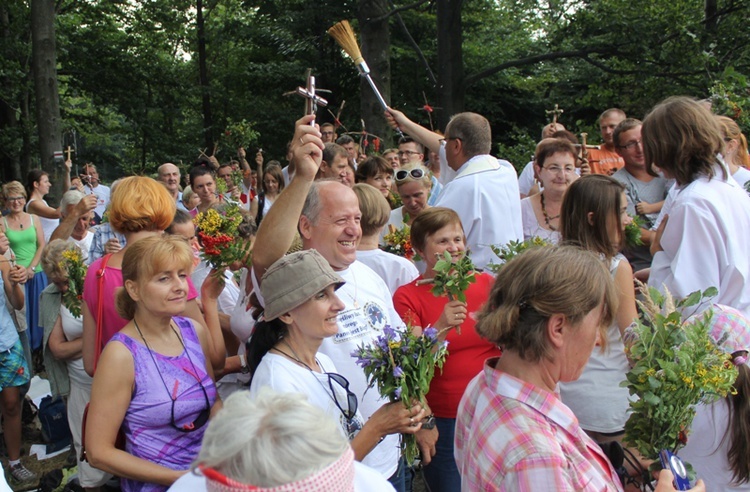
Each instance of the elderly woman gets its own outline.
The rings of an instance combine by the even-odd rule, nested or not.
[[[738,309],[746,316],[750,315],[750,259],[747,253],[747,246],[750,242],[750,196],[729,176],[729,172],[718,156],[725,144],[720,126],[715,116],[698,102],[685,97],[672,97],[657,105],[643,121],[642,138],[647,167],[657,165],[667,178],[675,178],[677,191],[666,218],[661,222],[651,246],[651,251],[654,255],[648,284],[658,289],[667,289],[677,297],[684,297],[697,290],[702,291],[712,286],[718,288],[718,295],[711,301]]]
[[[265,388],[255,398],[246,392],[234,394],[226,400],[223,407],[211,421],[205,435],[194,473],[185,475],[170,488],[170,492],[203,492],[218,489],[228,491],[262,490],[266,491],[299,490],[334,492],[381,492],[393,491],[393,487],[374,470],[354,460],[354,455],[348,442],[338,430],[338,425],[322,410],[309,402],[303,395],[290,393],[279,394]]]
[[[476,328],[480,335],[503,349],[502,356],[485,360],[482,372],[471,381],[460,403],[456,428],[455,455],[462,479],[462,491],[494,490],[584,490],[617,491],[622,489],[619,478],[600,448],[578,425],[575,416],[560,400],[556,393],[557,382],[574,381],[581,373],[604,328],[610,325],[617,307],[615,289],[607,269],[596,254],[571,246],[549,246],[530,250],[507,263],[499,273],[487,304],[479,315]],[[672,491],[671,472],[663,471],[656,490]],[[695,490],[705,490],[700,481]]]
[[[86,461],[80,459],[82,447],[82,419],[85,408],[90,399],[92,380],[83,367],[82,352],[82,338],[83,325],[81,317],[74,316],[62,302],[62,296],[69,288],[68,273],[63,267],[64,253],[71,252],[83,257],[82,253],[73,242],[56,239],[43,248],[42,265],[50,283],[42,293],[40,300],[40,320],[44,329],[44,361],[51,387],[54,393],[66,396],[68,422],[71,432],[78,461],[78,475],[80,484],[86,491],[96,491],[112,477],[107,473],[94,468]]]
[[[409,163],[398,169],[394,175],[395,181],[399,195],[403,203],[402,207],[392,210],[389,221],[384,230],[384,234],[388,232],[389,225],[393,225],[395,228],[399,229],[406,225],[411,225],[415,217],[425,209],[429,207],[427,202],[430,195],[430,191],[432,186],[430,171],[420,163]]]
[[[45,244],[43,229],[39,217],[24,211],[27,196],[26,191],[22,184],[17,181],[12,181],[2,186],[3,195],[9,212],[2,220],[2,229],[8,240],[15,257],[16,263],[26,269],[27,279],[25,286],[26,310],[26,317],[28,333],[28,340],[31,350],[36,350],[42,346],[43,331],[38,322],[38,300],[41,293],[47,284],[47,279],[41,267],[41,257],[43,248]]]
[[[102,353],[93,384],[87,422],[85,444],[88,458],[93,466],[123,478],[120,485],[123,491],[163,491],[187,471],[198,454],[205,427],[214,403],[218,402],[211,364],[204,355],[208,351],[209,337],[200,322],[183,316],[188,293],[187,279],[192,268],[193,253],[182,237],[155,235],[129,244],[122,263],[123,289],[118,289],[116,303],[120,316],[129,322],[112,337]],[[220,289],[218,280],[213,280],[211,289],[204,288],[204,301],[215,303]],[[119,430],[125,434],[125,450],[115,447]]]
[[[483,361],[489,357],[497,356],[501,353],[493,344],[481,339],[474,329],[475,315],[488,298],[493,279],[488,273],[476,273],[475,279],[466,292],[467,302],[434,296],[431,291],[432,285],[420,282],[421,276],[397,290],[393,299],[395,309],[405,322],[411,323],[412,329],[418,333],[431,326],[438,329],[439,338],[449,341],[449,353],[442,370],[436,373],[427,395],[427,401],[436,421],[438,434],[424,435],[432,431],[424,431],[418,435],[422,450],[425,478],[431,490],[436,492],[459,490],[461,479],[453,457],[453,430],[455,426],[459,401],[470,380],[481,370]],[[424,277],[434,278],[436,262],[447,252],[456,259],[466,253],[465,236],[460,219],[454,210],[441,207],[433,207],[421,213],[414,221],[411,228],[411,241],[414,248],[424,259],[427,267]]]
[[[401,402],[384,404],[365,423],[358,409],[358,398],[349,388],[349,381],[337,371],[331,359],[318,351],[324,338],[332,337],[338,333],[337,314],[345,308],[335,291],[345,282],[331,268],[326,260],[316,250],[306,250],[285,256],[275,262],[264,274],[261,285],[261,293],[265,301],[264,320],[259,321],[248,344],[247,362],[252,376],[250,394],[257,394],[263,386],[268,386],[277,391],[303,393],[317,406],[325,410],[330,419],[338,423],[340,431],[350,442],[356,460],[366,463],[381,461],[385,451],[377,445],[389,434],[418,432],[425,413],[418,403],[407,409]]]
[[[521,202],[521,207],[524,239],[539,237],[555,244],[560,241],[559,222],[563,197],[570,184],[578,178],[575,167],[577,156],[575,148],[568,140],[556,138],[543,139],[537,146],[533,165],[537,176],[543,187],[541,192],[525,198]]]
[[[362,236],[357,247],[357,259],[375,271],[387,284],[392,295],[398,287],[414,280],[419,274],[415,265],[408,259],[380,250],[378,246],[378,237],[380,232],[389,219],[391,210],[387,201],[379,190],[368,184],[358,183],[352,188],[358,199],[361,214],[360,224],[362,231]]]
[[[125,235],[127,246],[116,253],[107,255],[92,263],[87,273],[83,295],[83,358],[86,371],[93,376],[97,360],[103,348],[112,336],[129,322],[119,315],[114,302],[115,290],[123,286],[122,265],[124,256],[132,244],[140,239],[160,235],[171,223],[175,214],[175,201],[162,184],[150,178],[135,176],[123,179],[115,188],[109,207],[109,223],[114,230]],[[208,356],[215,369],[223,367],[225,357],[223,339],[217,319],[213,324],[213,315],[205,312],[210,335]],[[202,315],[195,299],[199,295],[188,278],[188,292],[185,315],[204,323]]]

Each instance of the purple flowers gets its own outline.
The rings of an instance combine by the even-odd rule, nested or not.
[[[404,372],[400,366],[396,366],[393,370],[393,375],[395,378],[399,378],[403,377],[404,373]]]
[[[429,339],[433,343],[437,341],[438,334],[438,330],[436,328],[432,327],[428,327],[428,328],[424,330],[423,335]]]

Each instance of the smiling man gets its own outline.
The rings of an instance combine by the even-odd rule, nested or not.
[[[369,343],[382,333],[386,326],[399,327],[404,324],[394,309],[388,286],[374,271],[356,259],[356,249],[362,235],[360,224],[361,214],[357,197],[349,187],[333,179],[314,180],[320,164],[332,144],[326,144],[325,150],[318,131],[306,125],[311,117],[306,117],[298,121],[292,147],[295,157],[296,173],[289,185],[279,196],[258,229],[252,265],[254,284],[258,282],[267,268],[287,251],[298,228],[304,249],[316,249],[346,282],[336,293],[346,306],[338,315],[338,333],[332,337],[323,339],[320,351],[332,359],[336,368],[349,382],[352,391],[357,395],[363,417],[368,420],[386,401],[374,390],[367,391],[367,382],[363,369],[357,365],[350,353],[360,345]],[[404,490],[403,472],[399,467],[399,448],[397,435],[389,434],[362,461],[377,470],[399,490]],[[324,171],[328,164],[323,164],[319,171]],[[342,164],[346,168],[346,155]]]

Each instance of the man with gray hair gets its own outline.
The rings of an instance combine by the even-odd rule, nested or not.
[[[324,339],[319,351],[331,358],[335,366],[349,382],[351,390],[358,398],[360,411],[365,419],[369,419],[386,402],[376,390],[367,391],[368,383],[364,372],[351,354],[359,345],[372,343],[383,331],[386,326],[396,328],[404,325],[394,308],[389,289],[383,280],[371,269],[356,259],[357,247],[362,235],[360,224],[361,215],[357,196],[350,188],[340,182],[332,180],[315,180],[325,152],[319,131],[310,125],[312,115],[298,120],[291,148],[296,166],[295,176],[276,200],[258,229],[252,262],[252,278],[259,301],[263,303],[257,286],[265,271],[288,250],[298,230],[304,249],[315,249],[346,282],[336,293],[345,306],[336,316],[338,330],[336,335]],[[380,436],[383,440],[364,458],[363,463],[374,468],[392,483],[398,492],[405,489],[403,466],[399,466],[400,462],[398,437],[390,432]],[[433,428],[417,432],[417,439],[423,447],[423,461],[428,462],[434,454],[434,444],[437,440],[437,431]],[[421,425],[419,411],[408,416],[414,418],[414,427]]]
[[[162,182],[171,195],[175,200],[179,209],[182,202],[182,194],[180,190],[180,181],[181,175],[180,170],[174,163],[163,163],[157,170],[158,181]]]
[[[492,262],[499,263],[499,259],[491,250],[491,245],[502,246],[511,241],[523,240],[519,186],[515,169],[509,162],[497,159],[489,155],[492,146],[490,125],[486,118],[476,113],[465,112],[453,116],[447,126],[444,137],[412,121],[399,111],[389,108],[385,115],[392,127],[397,127],[439,155],[441,171],[440,175],[444,188],[435,205],[452,209],[459,215],[466,235],[466,243],[475,265],[482,269]]]

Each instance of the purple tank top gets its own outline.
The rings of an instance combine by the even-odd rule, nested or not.
[[[172,404],[171,395],[175,398],[175,421],[178,426],[193,422],[206,406],[204,394],[198,381],[203,383],[211,407],[216,399],[216,387],[206,371],[206,360],[192,322],[182,317],[172,318],[178,327],[190,358],[184,353],[174,357],[166,356],[152,351],[153,360],[142,340],[136,340],[118,331],[109,342],[119,342],[126,346],[134,358],[135,388],[123,422],[123,428],[126,438],[126,451],[135,456],[175,470],[187,470],[192,462],[197,457],[207,424],[191,432],[180,432],[170,425]],[[166,491],[168,487],[126,479],[122,479],[121,488],[124,492],[138,491]],[[164,382],[156,371],[155,360]],[[164,384],[169,388],[169,395]]]

